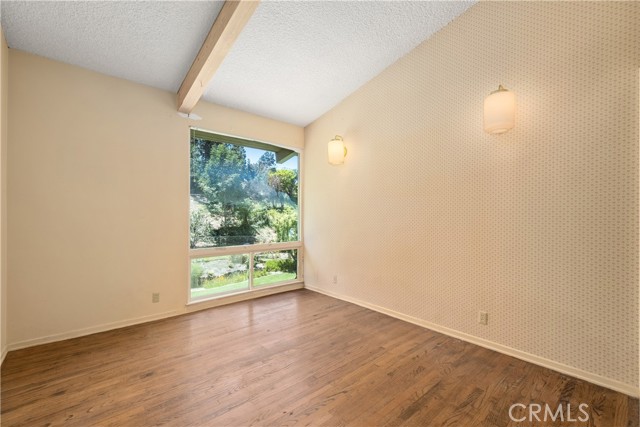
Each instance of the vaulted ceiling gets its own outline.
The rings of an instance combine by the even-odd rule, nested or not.
[[[302,126],[307,125],[470,7],[473,1],[263,1],[259,5],[206,88],[203,100]],[[1,21],[9,47],[173,92],[177,91],[223,5],[220,1],[8,1],[0,2]]]

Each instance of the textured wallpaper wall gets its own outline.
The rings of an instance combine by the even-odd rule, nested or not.
[[[640,2],[485,2],[475,6],[305,129],[305,283],[329,293],[371,304],[561,364],[631,389],[638,386],[638,73],[640,65]],[[500,84],[516,92],[518,106],[516,128],[502,136],[489,136],[482,131],[482,99]],[[326,145],[335,134],[343,135],[349,151],[345,165],[337,168],[326,163]],[[489,325],[477,324],[478,310],[489,312]]]

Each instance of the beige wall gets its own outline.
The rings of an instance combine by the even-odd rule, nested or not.
[[[485,2],[476,5],[305,129],[305,285],[478,343],[631,393],[638,393],[638,69],[640,65],[640,2]],[[489,136],[482,131],[482,99],[500,84],[514,91],[518,98],[517,127],[503,136]],[[349,152],[344,166],[332,168],[326,161],[327,143],[335,133],[344,136]],[[489,325],[477,324],[478,311],[489,312]]]
[[[8,250],[10,303],[8,329],[10,349],[18,347],[173,314],[185,311],[188,282],[188,225],[189,125],[299,148],[304,144],[302,128],[201,102],[194,112],[205,119],[195,122],[178,117],[176,111],[176,95],[10,49],[9,124]],[[152,292],[160,292],[160,303],[151,304]]]
[[[7,147],[8,121],[8,48],[1,27],[0,29],[0,363],[3,361],[7,350],[7,277],[6,222],[7,167],[6,154]]]

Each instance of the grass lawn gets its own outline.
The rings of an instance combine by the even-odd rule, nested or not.
[[[248,290],[248,280],[244,280],[239,282],[224,285],[213,288],[191,290],[191,297],[192,299],[219,294],[227,293],[235,291]],[[277,273],[254,279],[254,286],[263,286],[280,282],[289,281],[296,278],[296,273]]]
[[[296,273],[277,273],[273,274],[264,276],[254,279],[254,286],[261,286],[278,282],[284,281],[288,281],[292,280],[296,278]]]

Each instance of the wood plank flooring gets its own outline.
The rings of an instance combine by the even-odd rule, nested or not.
[[[296,425],[351,426],[517,426],[545,425],[622,427],[638,425],[638,403],[637,399],[362,308],[305,289],[56,343],[10,352],[1,369],[2,426],[231,426],[291,426]],[[555,410],[560,404],[572,406],[575,419],[579,403],[588,403],[589,422],[514,422],[508,417],[511,404],[548,404]],[[524,413],[514,410],[517,418]]]

